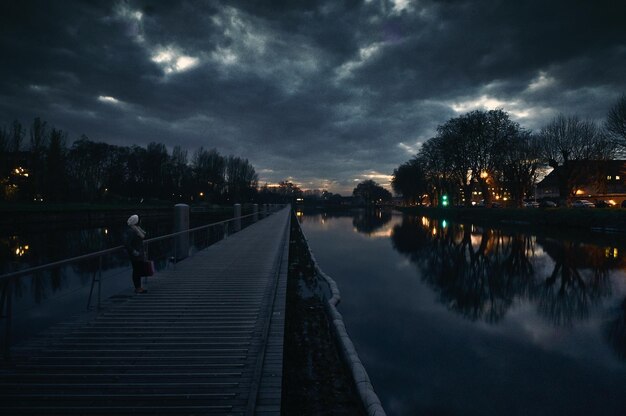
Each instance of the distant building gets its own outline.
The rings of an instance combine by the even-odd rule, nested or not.
[[[609,161],[579,162],[574,165],[574,169],[577,169],[582,172],[587,171],[592,171],[595,173],[580,176],[578,182],[575,186],[573,199],[606,200],[619,204],[626,199],[626,160],[611,160]],[[537,185],[537,199],[546,199],[557,200],[559,196],[558,168],[550,173],[541,181]],[[591,169],[585,169],[590,163],[596,165]],[[578,169],[576,165],[580,165]]]

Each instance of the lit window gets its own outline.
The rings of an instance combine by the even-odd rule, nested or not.
[[[611,174],[610,176],[609,174],[607,177],[607,180],[611,180],[612,178]]]
[[[620,180],[620,176],[618,175],[616,175],[615,178],[615,180]]]

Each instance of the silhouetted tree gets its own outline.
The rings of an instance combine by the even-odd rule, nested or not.
[[[353,196],[361,199],[364,203],[368,205],[375,204],[382,202],[387,202],[391,200],[392,196],[390,192],[372,180],[367,180],[358,184],[353,190]]]
[[[623,149],[626,148],[626,94],[624,94],[614,105],[609,111],[605,125],[606,129]]]
[[[187,197],[191,196],[193,193],[193,189],[191,181],[192,179],[192,172],[190,167],[188,164],[187,151],[182,149],[180,146],[175,146],[170,157],[170,173],[171,177],[170,179],[172,187],[179,192]]]
[[[404,163],[394,170],[392,181],[392,187],[396,193],[402,195],[403,199],[408,203],[421,203],[423,199],[423,195],[428,191],[426,176],[426,174],[421,164],[421,160],[417,158],[414,158],[409,161]]]
[[[207,150],[200,146],[193,155],[192,167],[195,186],[195,194],[203,193],[210,201],[219,201],[221,199],[225,184],[226,160],[218,153],[216,149]]]
[[[537,171],[540,164],[540,153],[539,142],[536,137],[525,131],[520,131],[517,136],[509,139],[506,152],[502,152],[501,165],[498,170],[502,172],[502,182],[508,189],[515,204],[519,207],[523,205],[523,200],[531,190],[537,178]]]
[[[471,206],[472,180],[472,176],[471,171],[473,163],[469,155],[473,154],[471,141],[465,137],[466,131],[466,120],[462,118],[458,117],[449,120],[437,129],[438,135],[434,143],[438,147],[437,151],[438,155],[446,164],[445,169],[447,178],[451,181],[454,188],[462,190],[465,205]]]
[[[145,190],[146,194],[154,197],[163,198],[170,197],[167,194],[171,188],[167,186],[168,168],[169,155],[165,146],[163,143],[150,142],[147,147],[144,155],[143,170],[143,177]]]
[[[234,156],[225,159],[215,149],[208,151],[201,147],[195,152],[191,165],[187,161],[187,152],[177,145],[169,155],[165,144],[152,142],[146,148],[135,145],[127,147],[92,141],[84,134],[67,149],[67,135],[61,130],[55,128],[49,129],[46,122],[36,118],[30,128],[30,147],[26,150],[21,149],[25,133],[21,123],[16,119],[10,126],[0,128],[0,198],[5,200],[32,199],[33,195],[40,196],[47,200],[62,200],[67,197],[72,199],[93,201],[98,199],[127,197],[138,198],[153,198],[190,201],[207,200],[219,203],[227,198],[243,202],[255,199],[258,177],[254,168],[247,159]]]
[[[607,160],[614,156],[616,145],[591,121],[584,121],[575,116],[569,117],[559,115],[541,130],[540,137],[541,141],[540,148],[543,159],[555,170],[558,181],[561,204],[565,206],[577,186],[588,182],[589,178],[598,175],[599,164],[589,162]]]
[[[45,161],[49,137],[48,138],[47,123],[38,117],[33,120],[30,130],[30,161],[29,166],[30,174],[30,178],[29,182],[30,186],[30,196],[43,194],[45,171]]]
[[[47,198],[53,201],[57,201],[64,200],[66,196],[67,184],[66,158],[67,154],[66,143],[66,133],[54,128],[50,132],[49,139],[49,143],[46,155],[46,165],[44,181],[45,187],[45,193]]]
[[[5,157],[6,155],[10,150],[10,146],[9,133],[6,127],[7,126],[2,125],[1,127],[0,125],[0,157]]]
[[[9,150],[15,154],[22,149],[22,143],[25,136],[25,131],[22,125],[18,120],[14,120],[11,126],[10,139],[10,145]]]
[[[79,189],[87,200],[92,201],[102,196],[107,186],[107,173],[114,169],[121,169],[121,166],[115,166],[120,162],[112,157],[115,153],[112,146],[105,143],[91,142],[87,136],[82,135],[80,139],[73,143],[68,156],[69,173],[72,181],[79,185]]]
[[[459,187],[458,182],[454,180],[451,170],[449,168],[452,164],[452,156],[447,152],[445,140],[441,137],[437,136],[430,139],[423,144],[417,156],[420,161],[425,173],[425,178],[427,182],[427,191],[431,204],[438,205],[442,195],[447,194],[451,199],[459,201],[458,194]]]
[[[258,182],[258,177],[253,166],[247,161],[249,160],[233,156],[229,156],[226,162],[226,180],[228,196],[231,202],[241,202],[251,199],[256,189]]]

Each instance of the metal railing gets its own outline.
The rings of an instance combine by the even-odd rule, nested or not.
[[[214,244],[279,210],[282,206],[273,205],[257,212],[165,235],[144,240],[144,249],[147,259],[154,261],[156,271],[170,267],[175,267],[178,262],[192,256],[197,252]],[[107,256],[114,256],[118,264],[112,261],[113,266],[125,265],[123,271],[127,272],[130,267],[130,263],[125,245],[107,249],[62,260],[5,274],[0,276],[0,322],[4,322],[2,353],[5,359],[10,359],[13,313],[13,294],[19,287],[19,280],[27,276],[35,276],[45,272],[58,270],[63,267],[89,262],[86,268],[91,275],[91,284],[86,308],[90,310],[95,289],[97,299],[95,307],[100,311],[103,275],[106,265],[103,259]]]

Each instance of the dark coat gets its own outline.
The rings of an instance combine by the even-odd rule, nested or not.
[[[124,242],[125,240],[125,246],[132,262],[146,259],[145,258],[145,254],[143,242],[143,238],[138,235],[136,231],[129,226],[126,232]]]

